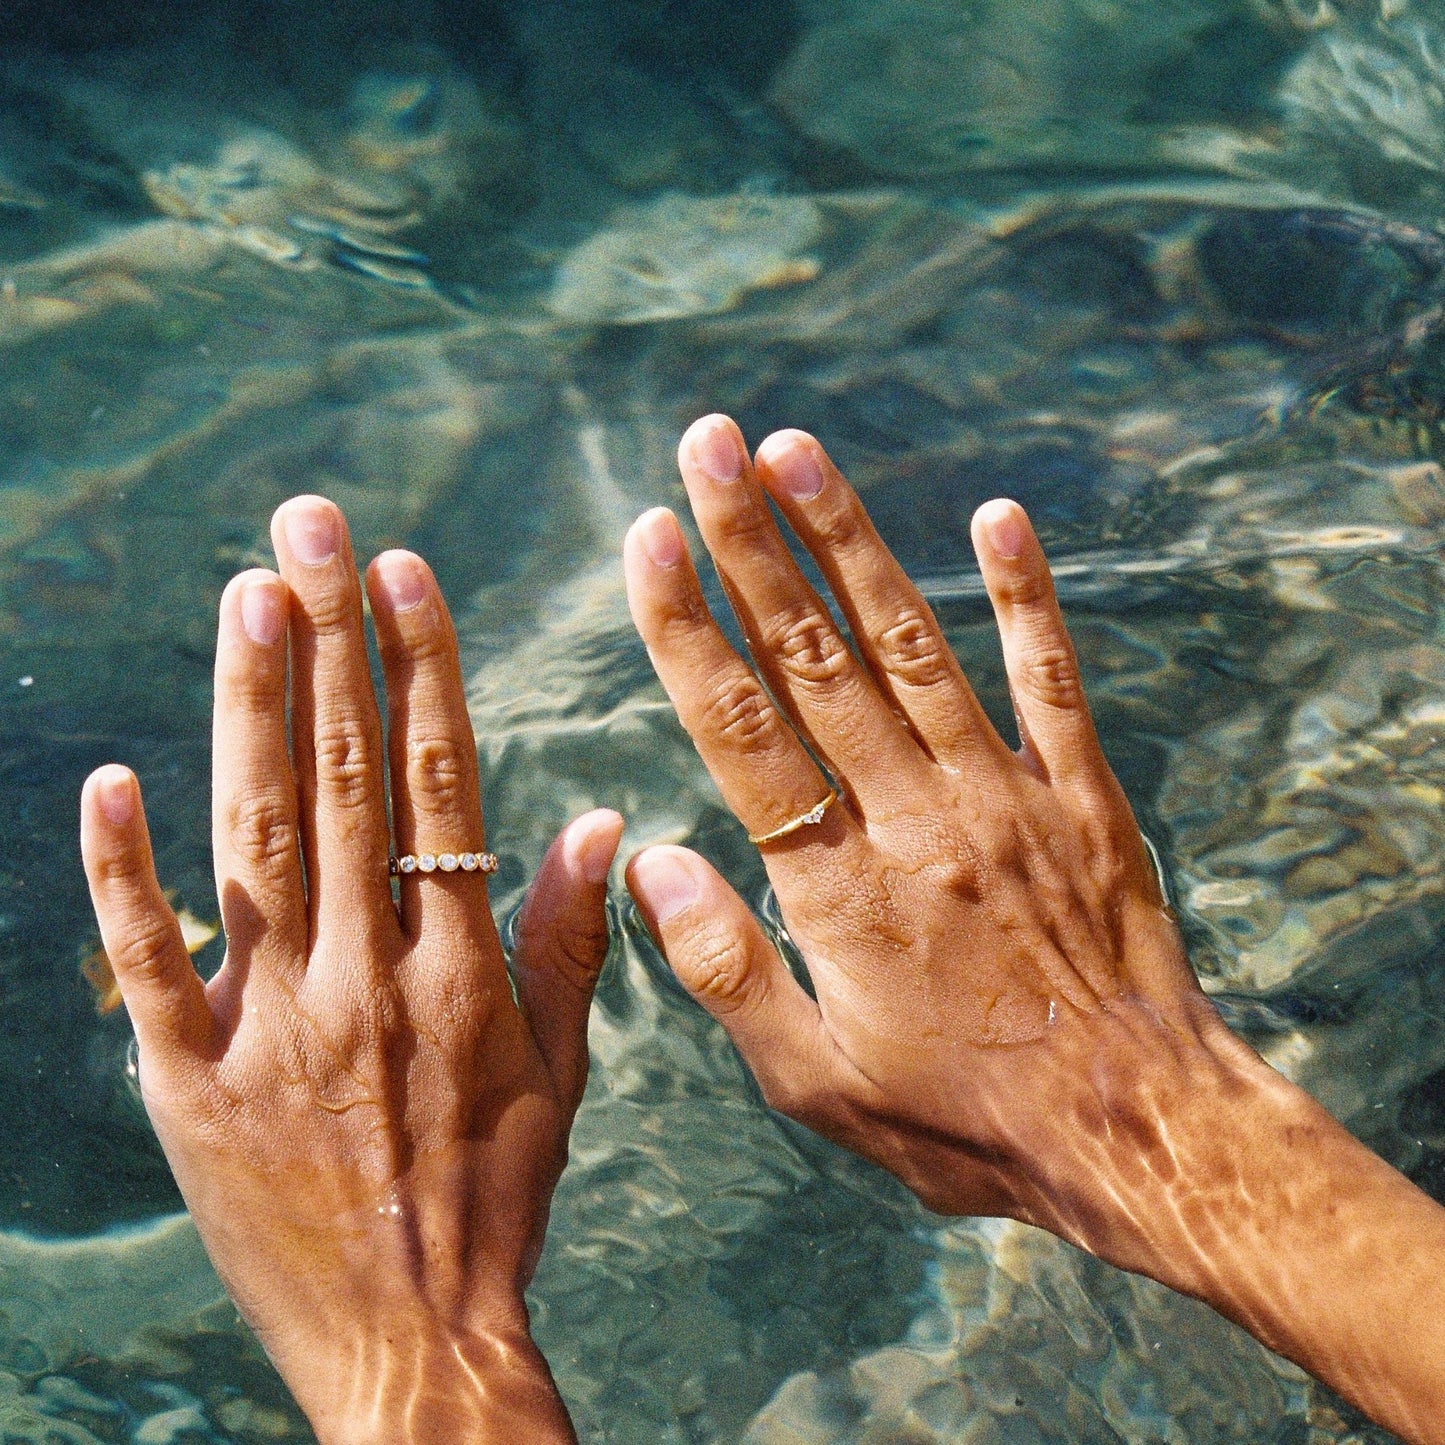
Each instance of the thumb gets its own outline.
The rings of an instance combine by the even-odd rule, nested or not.
[[[140,1044],[142,1060],[194,1051],[205,1044],[212,1022],[202,983],[191,961],[179,925],[157,881],[136,777],[127,768],[111,765],[97,770],[87,781],[82,792],[81,841],[84,864],[103,943]]]
[[[635,856],[627,870],[628,885],[678,979],[700,1005],[722,1025],[756,1078],[770,1106],[808,1123],[808,1100],[831,1094],[832,1044],[816,1004],[801,987],[737,892],[699,855],[677,846],[655,846]]]
[[[520,1004],[557,1092],[575,1108],[585,1086],[588,1066],[587,1023],[592,995],[610,943],[606,914],[606,879],[624,827],[620,814],[599,808],[570,823],[551,845],[529,889],[516,923],[511,961]]]

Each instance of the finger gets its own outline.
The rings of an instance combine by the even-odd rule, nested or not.
[[[622,834],[623,818],[612,810],[598,809],[573,821],[556,839],[543,860],[518,916],[512,962],[521,1006],[559,1096],[573,1109],[580,1101],[588,1073],[587,1024],[592,996],[610,944],[606,913],[607,877]]]
[[[187,952],[178,922],[157,882],[137,781],[128,769],[111,764],[95,771],[83,787],[81,809],[81,845],[85,869],[104,946],[139,1041],[143,1059],[165,1062],[204,1051],[210,1040],[211,1018],[202,983]]]
[[[814,438],[801,431],[786,430],[767,438],[756,453],[757,476],[818,564],[846,619],[856,644],[878,687],[908,721],[921,746],[939,763],[954,770],[1000,759],[1007,751],[969,685],[928,604],[880,538],[858,497]]]
[[[631,528],[624,543],[624,569],[631,613],[661,682],[723,796],[750,835],[762,836],[806,812],[828,794],[830,786],[751,670],[728,643],[708,611],[678,523],[670,512],[660,507],[643,515]],[[821,825],[798,830],[776,847],[794,850],[814,841],[836,842],[852,824],[842,802],[828,810]]]
[[[272,520],[272,537],[282,574],[291,589],[292,739],[311,927],[351,933],[357,928],[376,933],[395,923],[388,870],[389,839],[384,800],[381,729],[364,640],[360,589],[344,519],[337,506],[319,497],[299,497],[281,505]]]
[[[1061,615],[1047,561],[1022,508],[1016,502],[995,499],[976,510],[972,525],[973,541],[998,624],[1007,675],[1019,722],[1021,747],[1046,778],[1094,779],[1107,770],[1085,697],[1074,647]]]
[[[377,558],[368,570],[367,583],[385,677],[388,717],[388,750],[393,824],[397,853],[430,854],[445,859],[485,851],[476,746],[463,688],[455,630],[431,571],[419,556],[394,550]],[[442,870],[403,876],[400,887],[403,926],[412,939],[428,926],[450,931],[474,923],[481,914],[490,922],[485,873]]]
[[[835,1046],[827,1033],[818,1006],[800,986],[737,893],[701,856],[677,846],[650,847],[631,860],[627,870],[628,886],[675,974],[694,999],[726,1030],[773,1108],[805,1122],[817,1122],[820,1102],[835,1093],[839,1070]]]
[[[736,425],[724,416],[708,416],[693,424],[679,444],[679,463],[696,521],[764,680],[788,716],[864,808],[916,787],[923,759],[913,739],[845,641],[828,608],[805,579],[776,526],[762,489],[758,486]]]
[[[213,852],[223,920],[230,945],[252,958],[257,928],[273,930],[285,946],[268,951],[274,966],[304,958],[307,930],[297,815],[297,792],[291,770],[286,723],[286,631],[289,600],[285,583],[273,573],[258,569],[237,576],[222,596],[216,655],[213,736]]]

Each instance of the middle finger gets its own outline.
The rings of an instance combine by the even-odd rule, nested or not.
[[[774,522],[734,422],[724,416],[710,416],[692,425],[680,444],[679,462],[697,523],[762,674],[783,709],[864,809],[913,786],[926,760],[902,720],[883,697],[842,636],[825,603],[805,579]]]
[[[334,930],[345,935],[359,927],[373,938],[396,925],[388,874],[389,838],[385,807],[381,726],[365,647],[360,588],[344,518],[336,505],[320,497],[299,497],[281,505],[272,521],[272,537],[281,572],[292,591],[292,737],[312,936]]]

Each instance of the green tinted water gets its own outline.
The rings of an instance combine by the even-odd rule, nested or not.
[[[1233,1022],[1386,1155],[1445,1198],[1444,645],[1441,640],[1445,293],[1445,4],[1102,0],[444,5],[288,7],[12,7],[0,29],[0,794],[10,840],[0,875],[0,1441],[302,1440],[306,1429],[207,1274],[127,1077],[124,1017],[99,1017],[79,966],[94,941],[73,841],[77,788],[90,766],[118,757],[143,775],[163,880],[199,919],[213,918],[206,797],[211,616],[226,577],[265,555],[266,518],[298,489],[335,496],[365,553],[405,542],[433,559],[459,619],[506,913],[558,824],[593,803],[628,815],[626,847],[686,838],[719,862],[771,920],[762,872],[665,706],[625,616],[617,557],[621,530],[644,506],[681,499],[671,453],[692,416],[729,409],[754,441],[780,424],[814,429],[856,480],[1003,724],[1007,697],[965,535],[973,506],[1003,491],[1029,506],[1054,557],[1110,755],[1167,863],[1198,966]],[[593,1021],[594,1073],[534,1294],[536,1325],[585,1440],[628,1442],[1340,1441],[1382,1437],[1210,1313],[1011,1225],[932,1220],[878,1175],[765,1112],[725,1040],[673,986],[618,894],[616,950]]]

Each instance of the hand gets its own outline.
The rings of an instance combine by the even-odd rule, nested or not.
[[[627,881],[680,980],[727,1029],[773,1106],[890,1169],[936,1211],[1009,1216],[1044,1227],[1104,1258],[1202,1297],[1399,1429],[1443,1440],[1445,1361],[1433,1346],[1401,1351],[1391,1317],[1445,1338],[1445,1214],[1232,1036],[1198,987],[1127,802],[1100,750],[1043,553],[1018,505],[991,501],[974,516],[973,540],[999,628],[1022,746],[1013,752],[989,724],[923,599],[882,544],[855,495],[812,437],[785,431],[764,441],[753,467],[733,422],[711,416],[690,429],[678,454],[693,513],[752,653],[752,667],[734,653],[708,612],[677,521],[661,508],[637,520],[624,547],[630,606],[659,676],[728,804],[759,844],[791,937],[805,959],[817,1001],[795,980],[737,894],[695,853],[654,847],[632,860]],[[770,513],[770,497],[818,564],[848,624],[852,647],[794,561]],[[835,783],[840,795],[818,822],[770,836],[826,798]],[[1420,1266],[1390,1287],[1381,1260]]]
[[[213,846],[228,953],[208,984],[198,979],[154,874],[136,779],[122,767],[99,769],[83,793],[82,846],[101,932],[138,1037],[142,1096],[186,1201],[220,1275],[324,1441],[572,1440],[571,1425],[529,1332],[524,1300],[587,1073],[586,1018],[606,950],[605,879],[622,830],[618,815],[599,810],[572,823],[549,850],[523,907],[514,959],[515,1003],[482,872],[404,876],[393,904],[385,784],[388,773],[397,852],[483,849],[476,757],[450,619],[428,568],[412,554],[392,551],[375,560],[366,579],[384,667],[389,718],[387,752],[366,658],[360,587],[342,514],[322,498],[296,498],[277,511],[272,534],[283,577],[258,569],[236,578],[222,597],[216,668]],[[290,747],[286,726],[288,632],[291,663]]]

